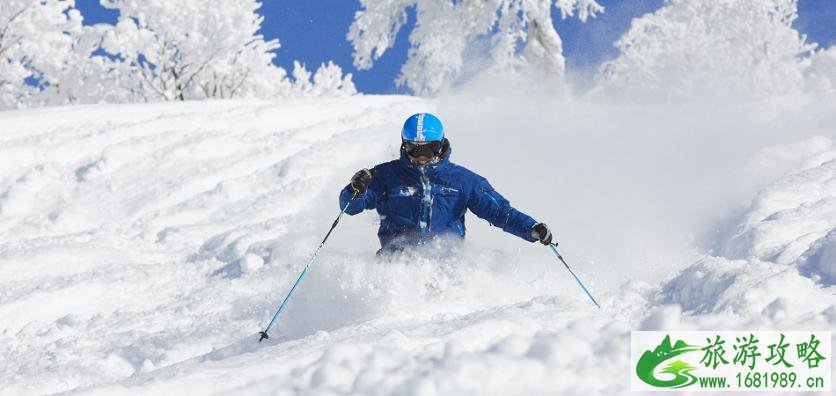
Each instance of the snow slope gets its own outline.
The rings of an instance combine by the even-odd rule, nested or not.
[[[654,108],[575,102],[542,103],[540,107],[484,94],[433,101],[394,96],[272,102],[228,101],[53,108],[0,113],[0,394],[419,394],[629,394],[629,331],[639,329],[833,329],[836,322],[834,175],[836,126],[828,100],[759,103],[720,110]],[[407,258],[391,263],[377,262],[374,214],[344,218],[267,341],[259,344],[256,337],[338,212],[335,195],[355,170],[396,156],[401,119],[415,111],[438,111],[447,122],[454,148],[453,159],[484,174],[521,209],[554,226],[566,257],[604,306],[598,312],[544,247],[519,241],[469,217],[469,244],[454,256],[442,259]],[[723,146],[713,154],[713,164],[691,164],[705,138],[723,138]],[[509,139],[482,139],[502,129],[517,131]],[[706,238],[719,254],[707,255]]]

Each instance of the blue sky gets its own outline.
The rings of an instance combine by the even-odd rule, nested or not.
[[[266,0],[260,11],[265,17],[262,33],[268,38],[279,38],[282,46],[274,63],[291,71],[294,60],[298,60],[314,70],[321,63],[331,60],[340,65],[344,70],[353,74],[355,84],[360,92],[377,94],[408,93],[404,88],[397,87],[394,83],[401,65],[405,62],[408,48],[408,35],[414,24],[414,15],[409,15],[409,21],[399,34],[395,47],[389,50],[370,70],[358,71],[352,65],[352,49],[345,37],[355,12],[361,8],[358,0]],[[555,13],[556,27],[564,42],[564,53],[569,68],[583,74],[589,73],[603,61],[614,57],[617,53],[612,43],[628,29],[632,18],[653,11],[662,5],[663,0],[598,0],[606,9],[605,13],[583,24],[575,18],[562,20]],[[836,0],[799,0],[799,17],[794,26],[808,36],[808,41],[816,42],[825,47],[836,44]],[[77,0],[77,6],[84,16],[86,24],[115,23],[118,14],[100,7],[99,0]]]

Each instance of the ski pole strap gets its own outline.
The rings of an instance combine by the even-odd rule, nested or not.
[[[586,294],[596,306],[599,310],[601,308],[600,306],[585,286],[577,276],[571,269],[563,258],[557,250],[555,246],[557,244],[550,244],[549,247],[563,264]]]

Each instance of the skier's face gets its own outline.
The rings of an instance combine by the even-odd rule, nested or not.
[[[424,166],[430,162],[431,158],[428,157],[423,155],[421,155],[417,157],[410,157],[412,162],[417,165],[420,166]]]

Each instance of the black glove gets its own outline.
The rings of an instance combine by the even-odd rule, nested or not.
[[[350,183],[352,188],[357,194],[361,194],[365,192],[369,184],[371,183],[373,175],[369,169],[363,169],[354,174]]]
[[[545,245],[548,245],[552,243],[552,234],[547,225],[543,223],[536,223],[531,230],[531,237]]]

